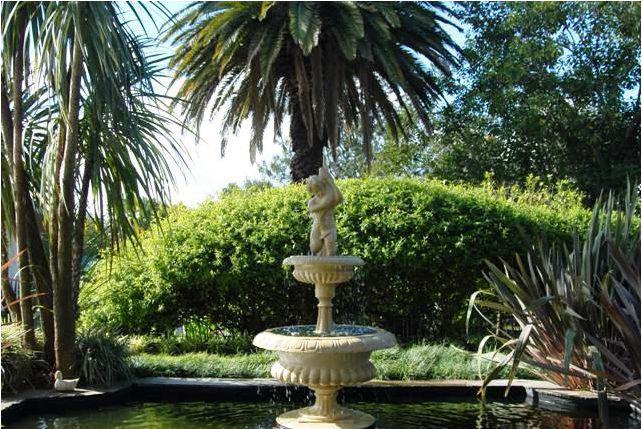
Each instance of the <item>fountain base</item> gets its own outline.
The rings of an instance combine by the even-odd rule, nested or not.
[[[341,389],[337,387],[320,387],[314,386],[310,388],[315,391],[315,402],[313,406],[291,411],[283,414],[277,418],[277,422],[281,427],[293,429],[309,428],[310,429],[348,429],[361,429],[369,427],[373,425],[375,421],[374,417],[362,412],[339,406],[336,400],[338,391]]]
[[[271,374],[274,378],[283,382],[308,386],[315,393],[315,402],[312,406],[287,412],[276,419],[281,428],[297,429],[362,429],[372,426],[375,421],[374,417],[362,412],[342,407],[337,404],[337,394],[342,387],[361,384],[375,377],[375,368],[369,359],[372,351],[397,345],[393,335],[381,329],[361,326],[335,325],[335,331],[329,336],[307,336],[314,328],[314,324],[282,327],[264,331],[256,336],[253,343],[259,347],[277,352],[279,359],[272,367]],[[347,335],[354,332],[358,335]]]
[[[312,407],[302,408],[287,412],[278,416],[276,420],[279,427],[289,429],[364,429],[373,426],[375,422],[375,418],[369,414],[359,411],[337,406],[338,413],[333,418],[327,417],[317,420],[311,419],[311,409]]]

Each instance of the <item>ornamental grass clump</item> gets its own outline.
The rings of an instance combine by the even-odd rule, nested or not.
[[[126,339],[128,351],[132,354],[159,354],[178,355],[188,353],[208,352],[212,354],[229,355],[255,352],[256,348],[252,344],[253,335],[222,329],[204,320],[194,319],[187,322],[180,330],[176,330],[160,335],[129,335]]]
[[[128,352],[126,343],[123,339],[103,330],[97,329],[80,331],[77,340],[77,359],[81,383],[91,386],[107,387],[113,385],[115,382],[131,378],[131,373],[128,361]]]
[[[518,255],[513,264],[502,260],[502,268],[489,261],[485,277],[491,288],[473,293],[469,301],[468,321],[474,309],[491,327],[491,331],[479,344],[480,355],[490,344],[495,344],[495,353],[485,375],[484,387],[506,367],[510,368],[509,379],[513,378],[520,363],[527,363],[538,370],[542,378],[570,388],[600,390],[603,384],[612,393],[639,401],[640,367],[640,271],[639,198],[630,191],[622,201],[610,195],[607,199],[596,204],[589,227],[583,238],[576,234],[571,246],[546,243],[544,239],[538,240],[524,258]]]
[[[0,360],[1,361],[0,380],[1,388],[3,393],[15,393],[26,388],[45,387],[51,383],[50,368],[40,352],[28,350],[22,346],[23,328],[19,323],[12,324],[3,324],[1,331],[1,345],[0,349],[1,353]]]

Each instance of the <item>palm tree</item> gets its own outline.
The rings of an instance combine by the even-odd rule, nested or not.
[[[161,113],[163,109],[151,83],[160,73],[160,63],[148,60],[145,54],[147,42],[133,33],[123,20],[123,7],[138,7],[147,12],[144,5],[133,6],[108,2],[18,2],[11,5],[12,11],[7,13],[3,4],[4,29],[15,25],[15,11],[37,4],[42,17],[41,24],[32,32],[39,41],[29,53],[37,59],[38,68],[31,76],[40,87],[30,88],[33,96],[40,94],[45,101],[41,105],[45,118],[45,133],[31,133],[32,137],[22,148],[21,156],[28,159],[30,185],[21,191],[33,200],[38,219],[25,221],[47,237],[49,252],[43,252],[54,293],[53,312],[55,323],[55,362],[66,378],[74,372],[76,300],[84,245],[84,227],[88,218],[110,237],[113,246],[135,238],[141,212],[148,218],[154,207],[145,203],[150,198],[165,204],[169,197],[169,185],[173,180],[171,161],[181,162],[180,148],[168,127],[179,122]],[[3,182],[2,191],[3,202],[10,197],[5,187],[11,186],[16,196],[15,184]],[[20,120],[33,128],[33,117]],[[16,108],[3,102],[3,111]],[[3,142],[7,135],[3,124]]]
[[[36,342],[33,321],[33,311],[34,303],[31,297],[31,279],[35,277],[40,297],[41,317],[43,330],[45,337],[45,354],[50,360],[53,353],[53,319],[51,315],[52,300],[51,285],[45,281],[41,281],[39,276],[32,276],[32,267],[38,263],[37,259],[41,238],[30,226],[30,221],[34,221],[33,204],[28,187],[28,177],[25,170],[23,144],[28,134],[25,129],[25,108],[26,78],[30,72],[30,55],[35,44],[32,29],[40,24],[39,4],[32,2],[19,5],[15,2],[7,2],[2,5],[3,48],[2,85],[1,91],[3,167],[11,169],[11,174],[3,177],[4,231],[12,228],[20,254],[19,258],[20,310],[24,336],[23,340],[26,347],[33,350],[36,346]],[[7,214],[7,207],[13,205],[14,210]]]
[[[374,121],[385,124],[396,138],[405,132],[398,112],[413,109],[418,112],[421,120],[428,126],[427,112],[441,92],[435,78],[438,72],[449,76],[451,66],[456,63],[455,53],[459,49],[441,25],[452,24],[447,17],[450,10],[440,3],[413,2],[196,2],[180,13],[169,29],[168,36],[177,47],[170,65],[175,67],[175,81],[182,81],[177,98],[185,100],[183,111],[186,119],[200,126],[206,114],[224,110],[223,130],[235,132],[246,118],[252,120],[251,159],[261,150],[264,131],[270,119],[274,119],[275,135],[279,134],[284,117],[289,113],[291,147],[294,153],[291,163],[292,181],[299,181],[316,172],[321,165],[323,147],[328,146],[334,151],[340,140],[340,128],[361,128],[366,159],[371,160],[370,145]],[[225,149],[225,135],[220,148]]]
[[[64,53],[45,65],[50,85],[60,89],[60,108],[64,122],[56,147],[51,151],[49,171],[53,171],[51,210],[58,227],[52,238],[57,245],[54,305],[56,328],[56,364],[65,376],[73,372],[76,306],[80,262],[84,243],[84,231],[90,187],[98,207],[107,206],[107,214],[99,212],[99,224],[104,222],[111,231],[113,244],[121,237],[135,234],[136,216],[150,195],[164,202],[168,199],[168,185],[173,176],[168,160],[180,151],[168,128],[172,120],[152,111],[149,104],[156,101],[152,83],[160,68],[147,60],[144,52],[145,44],[123,23],[121,6],[111,2],[60,3],[51,7],[42,39],[43,55]]]

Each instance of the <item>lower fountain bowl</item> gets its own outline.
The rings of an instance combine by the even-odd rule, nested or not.
[[[376,373],[375,367],[369,360],[371,352],[351,353],[312,353],[278,352],[279,360],[271,367],[271,375],[276,379],[288,383],[319,387],[340,387],[362,383],[375,377]]]
[[[280,427],[295,429],[362,429],[374,425],[375,419],[370,415],[338,406],[336,400],[338,391],[344,386],[360,384],[375,377],[377,371],[369,359],[372,351],[397,346],[395,336],[382,329],[362,326],[342,325],[335,325],[330,334],[316,334],[314,325],[298,325],[269,329],[258,334],[253,341],[254,346],[278,352],[278,361],[271,367],[271,375],[278,380],[288,383],[305,385],[314,390],[316,399],[313,406],[288,412],[278,417],[277,422]]]
[[[372,351],[397,346],[395,336],[383,329],[362,326],[342,325],[335,325],[333,332],[328,335],[314,334],[314,325],[298,325],[270,329],[262,332],[255,337],[253,343],[257,347],[278,352],[279,360],[272,366],[271,375],[282,382],[318,387],[339,387],[362,383],[375,377],[376,373],[374,366],[369,360]]]

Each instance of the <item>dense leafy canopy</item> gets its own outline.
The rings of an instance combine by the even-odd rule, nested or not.
[[[486,3],[463,3],[458,17],[471,28],[465,50],[468,61],[450,90],[454,97],[453,104],[441,113],[442,138],[438,145],[445,151],[434,170],[438,176],[469,181],[479,181],[490,171],[501,181],[519,182],[529,174],[572,179],[578,187],[594,197],[602,190],[626,187],[626,176],[639,176],[640,139],[640,4],[633,2],[490,2]]]
[[[633,179],[639,175],[640,135],[640,4],[624,2],[601,3],[589,2],[487,2],[460,4],[455,13],[466,29],[465,60],[452,79],[443,80],[450,103],[432,111],[434,132],[428,133],[414,111],[402,116],[408,136],[401,139],[399,146],[384,127],[376,129],[373,138],[373,159],[370,174],[411,175],[428,175],[447,180],[479,183],[490,173],[499,181],[506,183],[523,183],[532,174],[554,182],[566,178],[593,199],[603,190],[625,188],[627,175]],[[335,171],[344,177],[360,177],[369,172],[355,145],[350,145],[349,131],[343,142],[349,147],[340,154]],[[283,159],[275,159],[275,164],[262,166],[269,179],[280,179],[289,153],[286,149]]]

